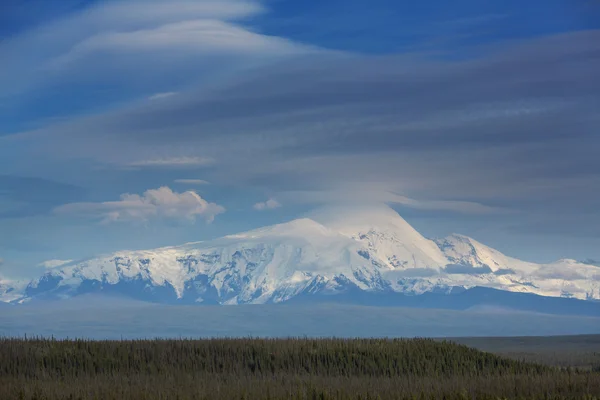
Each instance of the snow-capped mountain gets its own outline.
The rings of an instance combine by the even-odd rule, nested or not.
[[[370,210],[324,210],[306,218],[209,241],[144,251],[124,251],[93,259],[52,264],[44,275],[24,284],[17,285],[7,281],[0,281],[0,299],[4,301],[25,302],[34,299],[63,298],[91,292],[116,293],[140,299],[163,302],[218,304],[277,303],[304,298],[354,293],[389,295],[419,295],[427,293],[454,293],[478,287],[556,297],[570,297],[583,300],[600,300],[600,268],[572,260],[561,260],[551,264],[537,264],[514,259],[465,236],[455,235],[433,241],[422,236],[393,210],[386,208]]]
[[[10,280],[5,279],[0,276],[0,302],[9,302],[18,300],[23,298],[23,292],[26,286],[27,286],[27,282]]]

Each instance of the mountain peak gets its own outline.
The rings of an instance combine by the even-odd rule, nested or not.
[[[392,230],[411,235],[421,235],[394,210],[387,206],[342,206],[340,207],[324,207],[317,210],[310,214],[309,217],[314,220],[329,228],[344,234],[362,232],[372,230]]]
[[[309,218],[300,218],[288,222],[260,228],[242,233],[227,236],[224,238],[237,239],[247,239],[269,237],[308,237],[316,235],[331,235],[332,232],[329,229],[315,221]]]
[[[438,269],[446,265],[446,258],[434,242],[424,237],[406,221],[394,210],[387,206],[346,206],[342,207],[325,207],[311,214],[312,218],[332,230],[360,242],[372,251],[392,269],[421,268],[431,268]]]

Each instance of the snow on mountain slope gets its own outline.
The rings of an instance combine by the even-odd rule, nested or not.
[[[454,234],[442,239],[438,239],[435,241],[439,247],[444,253],[450,264],[461,265],[466,265],[479,268],[488,268],[493,272],[500,274],[503,272],[509,272],[514,269],[521,271],[533,271],[538,268],[538,264],[521,261],[517,259],[506,256],[498,251],[482,244],[471,238],[458,234]]]
[[[567,259],[563,259],[556,262],[548,264],[541,264],[534,272],[529,275],[532,281],[537,283],[542,292],[549,293],[553,296],[570,297],[585,299],[600,299],[600,272],[598,267],[591,265],[581,263],[575,260]]]
[[[12,280],[4,278],[0,276],[0,302],[11,302],[19,299],[23,297],[23,289],[27,286],[27,282],[19,281]]]
[[[507,290],[533,293],[547,296],[562,297],[573,297],[583,299],[600,299],[600,268],[572,260],[565,259],[549,264],[539,264],[523,261],[506,256],[500,252],[463,235],[454,234],[442,239],[435,240],[448,259],[449,264],[446,268],[446,272],[456,273],[461,272],[483,276],[476,273],[488,271],[487,276],[494,276],[493,282],[486,286]]]
[[[306,218],[209,241],[144,251],[122,251],[103,257],[57,265],[42,276],[21,287],[8,290],[9,284],[0,283],[0,300],[5,301],[71,297],[92,292],[116,293],[138,299],[165,302],[228,304],[283,302],[299,296],[341,293],[355,290],[382,293],[397,292],[414,295],[430,292],[450,293],[457,288],[487,287],[506,291],[532,293],[547,296],[599,299],[600,268],[565,259],[551,264],[535,264],[514,259],[465,236],[455,235],[435,241],[425,238],[390,208],[367,209],[345,208],[336,210],[325,209]]]
[[[313,285],[336,287],[335,278],[344,277],[348,282],[363,290],[381,288],[381,272],[389,267],[369,257],[360,243],[327,228],[309,219],[301,219],[286,223],[226,237],[209,242],[192,243],[177,247],[171,247],[148,251],[121,252],[105,257],[61,266],[30,285],[27,294],[35,296],[50,291],[72,295],[78,293],[85,282],[94,282],[96,288],[136,283],[142,286],[142,291],[151,291],[157,287],[172,290],[177,299],[192,298],[195,302],[208,300],[225,304],[278,302],[287,300]]]
[[[447,259],[435,242],[425,238],[392,209],[388,207],[375,207],[364,208],[346,207],[331,209],[327,208],[317,211],[312,217],[334,230],[364,244],[372,254],[383,260],[391,269],[432,268],[438,270],[447,264]]]

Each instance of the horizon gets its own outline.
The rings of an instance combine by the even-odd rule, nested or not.
[[[56,6],[37,0],[8,0],[0,9],[0,84],[0,278],[37,276],[49,261],[85,259],[126,250],[144,250],[210,240],[300,218],[324,207],[389,206],[426,238],[443,238],[456,231],[508,256],[542,264],[564,259],[600,264],[600,215],[597,199],[600,195],[600,118],[600,3],[581,0],[535,1],[525,8],[515,1],[484,3],[462,0],[451,5],[438,0],[422,5],[383,0],[368,5],[361,1],[183,0],[67,0]]]

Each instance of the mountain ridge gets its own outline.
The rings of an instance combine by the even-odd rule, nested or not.
[[[0,301],[17,303],[74,297],[86,293],[116,293],[138,299],[156,302],[200,304],[247,304],[280,303],[307,296],[328,296],[352,293],[413,296],[431,293],[451,294],[479,287],[507,292],[526,293],[540,296],[592,300],[600,300],[600,271],[597,267],[566,259],[547,264],[537,264],[512,258],[467,236],[456,234],[434,240],[425,238],[390,208],[359,210],[348,208],[337,214],[328,212],[203,242],[195,242],[149,250],[121,251],[98,257],[61,264],[56,262],[41,276],[26,282],[0,281]]]

